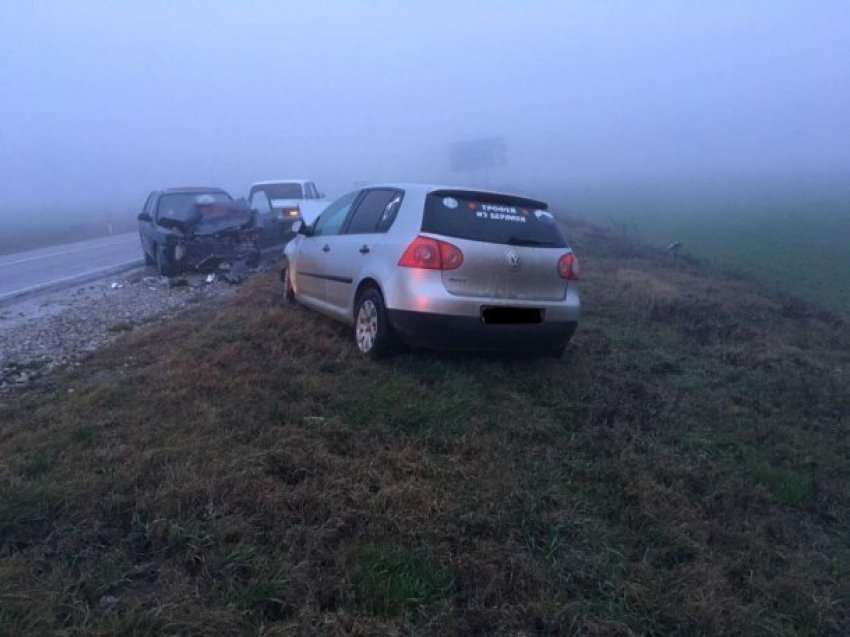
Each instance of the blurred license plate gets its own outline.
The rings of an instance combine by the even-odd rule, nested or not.
[[[543,313],[541,309],[537,308],[488,307],[484,307],[481,312],[484,324],[528,324],[541,323],[543,319]]]

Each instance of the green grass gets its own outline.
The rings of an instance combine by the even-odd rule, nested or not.
[[[798,470],[786,468],[776,468],[762,463],[752,468],[752,474],[755,481],[764,486],[781,502],[788,506],[800,508],[812,506],[814,493],[814,480],[811,475],[807,475]]]
[[[682,241],[685,253],[704,260],[722,271],[742,273],[758,278],[775,289],[816,302],[840,312],[850,312],[850,253],[847,246],[850,233],[850,187],[843,181],[802,181],[785,184],[755,184],[749,189],[740,184],[719,184],[713,189],[707,186],[678,189],[670,186],[655,190],[647,187],[617,190],[581,192],[568,199],[567,210],[580,211],[588,221],[606,226],[633,239],[663,248],[674,241]]]
[[[0,634],[183,635],[303,634],[838,635],[850,631],[847,574],[850,570],[850,420],[850,334],[847,323],[817,308],[686,261],[671,265],[665,254],[576,222],[567,229],[583,261],[583,319],[574,341],[562,360],[407,351],[383,362],[366,361],[356,352],[350,330],[301,307],[286,305],[272,273],[245,284],[237,301],[133,330],[71,370],[50,374],[0,403]]]
[[[447,570],[436,561],[425,547],[413,550],[393,546],[369,545],[358,551],[353,576],[354,594],[357,605],[367,612],[386,617],[391,617],[430,606],[449,597],[451,585],[451,578]]]

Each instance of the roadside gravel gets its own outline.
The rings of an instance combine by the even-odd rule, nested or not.
[[[57,367],[73,364],[85,354],[101,347],[140,325],[167,320],[191,306],[213,303],[232,297],[237,288],[219,275],[211,282],[203,275],[192,275],[169,281],[152,275],[149,269],[142,268],[118,276],[21,301],[0,308],[0,394],[23,387]]]

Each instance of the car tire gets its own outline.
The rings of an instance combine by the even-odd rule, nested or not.
[[[281,271],[281,278],[284,288],[284,298],[286,302],[291,304],[296,301],[294,289],[292,285],[288,267],[284,266]]]
[[[155,251],[156,259],[155,263],[159,277],[172,277],[175,273],[175,269],[169,262],[164,253],[164,249],[159,246],[155,246]]]
[[[359,295],[356,302],[354,315],[355,323],[355,344],[361,353],[373,359],[379,359],[391,353],[394,343],[392,331],[388,322],[386,308],[380,291],[374,288],[368,288]]]

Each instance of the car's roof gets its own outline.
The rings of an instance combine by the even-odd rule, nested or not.
[[[271,180],[259,181],[252,184],[251,187],[263,185],[273,185],[285,183],[296,183],[302,185],[313,182],[311,180],[297,179],[279,179],[277,180]]]
[[[188,194],[211,193],[218,193],[229,194],[224,190],[217,187],[177,187],[173,188],[169,188],[162,190],[162,194]]]

